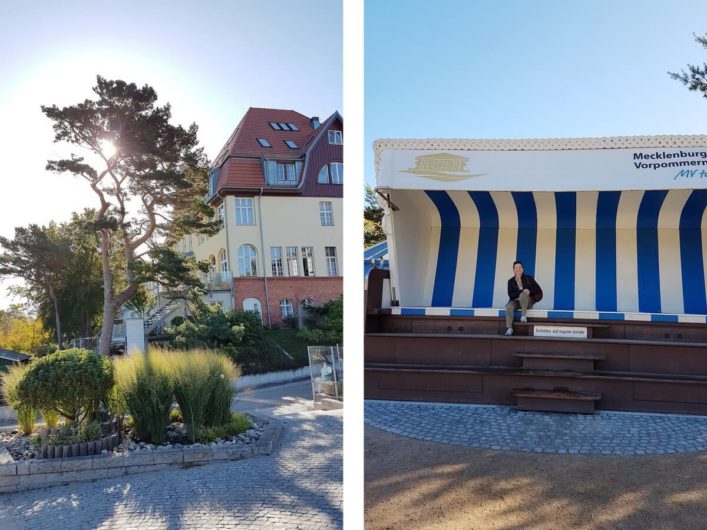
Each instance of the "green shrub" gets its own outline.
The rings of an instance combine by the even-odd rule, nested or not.
[[[193,444],[196,440],[196,432],[205,425],[206,410],[210,400],[213,378],[209,365],[203,357],[203,351],[195,350],[172,352],[172,374],[174,386],[174,396],[179,406],[182,418],[187,427],[187,432]]]
[[[102,428],[100,422],[87,422],[80,428],[78,432],[79,442],[85,442],[97,440],[101,439],[102,433]]]
[[[23,435],[28,435],[33,432],[37,409],[20,395],[19,388],[28,371],[28,366],[24,365],[14,365],[8,369],[6,373],[2,375],[2,389],[4,397],[9,406],[16,412],[20,430]]]
[[[20,428],[21,434],[25,435],[29,435],[33,432],[36,419],[36,410],[30,405],[20,405],[17,410],[17,418]]]
[[[328,302],[321,307],[314,309],[314,313],[320,317],[322,322],[319,326],[314,328],[306,327],[299,332],[300,337],[311,345],[330,345],[341,344],[343,340],[343,296]]]
[[[86,422],[80,429],[73,426],[64,426],[59,428],[48,437],[48,445],[71,445],[77,443],[87,442],[99,440],[102,435],[102,430],[100,422]]]
[[[196,350],[170,352],[170,363],[174,385],[174,394],[180,410],[182,418],[192,442],[196,441],[197,432],[205,426],[220,425],[229,421],[230,407],[233,396],[233,383],[240,373],[224,355],[212,351]]]
[[[172,423],[183,423],[183,419],[181,415],[181,412],[178,407],[171,409],[169,416],[169,422]]]
[[[65,417],[69,422],[79,423],[88,416],[97,413],[100,403],[107,401],[108,394],[114,384],[113,368],[109,360],[90,350],[70,349],[57,352],[32,362],[18,387],[20,399],[38,409],[53,410]]]
[[[168,422],[173,400],[173,386],[164,351],[152,350],[145,354],[134,354],[115,361],[116,379],[116,391],[111,401],[114,408],[120,408],[120,404],[124,403],[125,410],[130,413],[137,436],[141,440],[161,444],[165,439],[165,428]]]
[[[45,423],[48,428],[56,428],[58,424],[59,414],[54,410],[49,410],[45,409],[39,411]]]
[[[206,427],[199,430],[197,437],[198,443],[210,443],[220,438],[222,439],[228,436],[236,436],[251,428],[252,425],[249,419],[242,413],[230,413],[227,421],[223,425],[211,427]]]
[[[209,366],[210,378],[212,382],[212,386],[206,409],[204,421],[204,426],[218,426],[223,425],[229,422],[231,418],[231,413],[230,409],[233,398],[235,394],[234,382],[241,373],[226,356],[222,354],[209,352],[204,356]]]

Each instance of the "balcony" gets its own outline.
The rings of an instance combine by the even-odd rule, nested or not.
[[[231,290],[233,282],[233,271],[225,271],[221,272],[212,272],[201,274],[201,280],[209,291],[218,290]]]

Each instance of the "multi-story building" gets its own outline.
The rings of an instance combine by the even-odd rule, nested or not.
[[[226,309],[256,310],[261,313],[264,325],[281,325],[283,320],[296,315],[302,305],[320,305],[342,294],[343,202],[343,119],[337,111],[321,123],[318,117],[309,118],[292,110],[249,108],[215,160],[209,175],[209,192],[206,200],[214,207],[223,227],[215,236],[191,235],[179,242],[178,250],[208,262],[211,270],[205,279],[209,289],[206,300],[219,303]]]

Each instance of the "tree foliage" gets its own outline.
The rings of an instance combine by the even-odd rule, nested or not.
[[[381,225],[383,214],[383,209],[378,205],[376,193],[370,185],[366,184],[365,189],[364,220],[364,245],[367,247],[383,241],[386,237]]]
[[[155,297],[145,286],[141,284],[131,298],[125,303],[125,307],[144,318],[155,307],[156,301]]]
[[[23,314],[16,309],[12,309],[6,311],[0,310],[0,348],[30,354],[36,353],[42,345],[46,344],[50,338],[49,332],[44,329],[40,320]]]
[[[687,70],[683,69],[680,73],[668,72],[668,73],[672,78],[680,81],[687,86],[690,91],[696,91],[701,92],[703,97],[707,98],[707,64],[703,63],[701,66],[687,65]],[[703,36],[699,36],[695,34],[695,41],[707,49],[707,34]]]
[[[100,325],[100,317],[103,298],[103,290],[100,257],[96,235],[92,228],[92,221],[96,212],[87,208],[82,214],[73,213],[70,221],[56,225],[52,223],[49,228],[69,247],[70,255],[68,266],[63,272],[57,285],[56,290],[63,333],[65,337],[84,337],[93,336]],[[46,329],[56,331],[53,320],[51,301],[41,293],[30,289],[27,295],[34,303]]]
[[[0,256],[0,277],[7,276],[19,278],[25,281],[31,289],[42,293],[51,301],[55,323],[57,342],[60,349],[62,345],[62,336],[61,323],[57,291],[62,280],[62,276],[68,269],[71,259],[71,251],[67,242],[56,234],[56,226],[45,227],[34,224],[27,227],[16,227],[14,239],[0,237],[0,246],[5,250]]]
[[[281,350],[264,336],[260,314],[252,311],[223,311],[217,304],[209,305],[197,302],[192,310],[193,316],[165,329],[170,335],[171,346],[180,349],[208,348],[222,352],[243,369],[244,374],[260,373],[291,368],[293,362],[283,354]]]
[[[214,232],[217,228],[212,219],[212,210],[202,201],[207,189],[208,162],[202,149],[198,147],[197,126],[193,124],[187,128],[171,124],[171,109],[169,103],[159,107],[155,90],[146,84],[142,87],[120,80],[108,80],[99,76],[93,90],[97,97],[68,107],[43,106],[42,110],[53,123],[55,142],[64,142],[89,151],[89,158],[73,154],[67,159],[48,161],[47,169],[59,173],[70,173],[84,179],[95,193],[99,205],[93,221],[93,229],[98,233],[103,283],[103,307],[100,352],[109,354],[114,315],[119,308],[133,296],[141,282],[154,281],[167,285],[199,284],[192,274],[195,264],[170,251],[169,247],[184,235],[195,231]],[[124,273],[125,285],[116,284],[117,272]]]

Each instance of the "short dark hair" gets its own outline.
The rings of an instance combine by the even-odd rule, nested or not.
[[[524,268],[523,262],[519,260],[515,260],[513,264],[513,269],[517,263],[518,264],[519,264]]]

